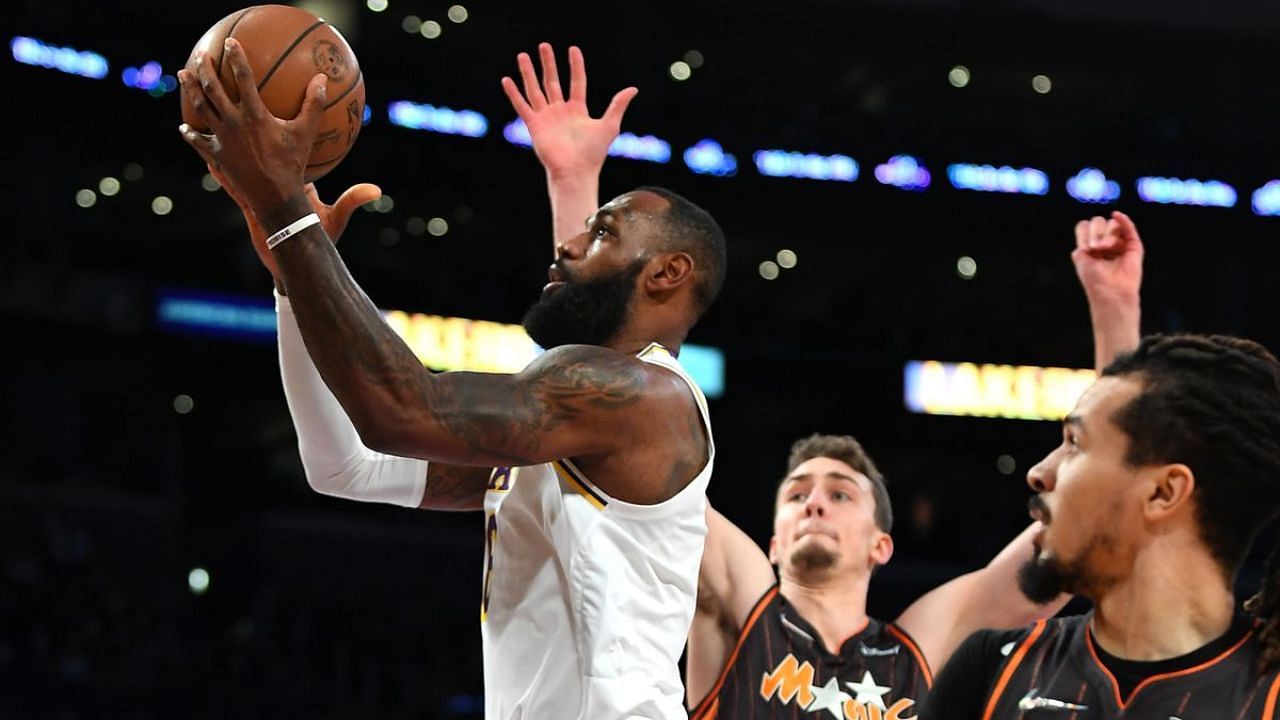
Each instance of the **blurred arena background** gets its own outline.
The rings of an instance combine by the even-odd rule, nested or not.
[[[981,564],[1027,521],[1025,471],[1059,441],[1055,421],[914,413],[903,397],[911,361],[1086,368],[1093,362],[1087,310],[1069,259],[1076,220],[1120,207],[1134,216],[1147,246],[1143,331],[1215,331],[1246,335],[1280,351],[1280,193],[1275,72],[1280,6],[1262,1],[941,0],[587,4],[333,0],[305,5],[335,22],[354,45],[367,80],[369,119],[351,156],[319,184],[326,198],[357,181],[379,182],[390,199],[356,216],[340,247],[356,278],[383,309],[516,324],[545,281],[551,223],[540,170],[497,83],[538,40],[585,49],[595,113],[625,84],[641,88],[622,129],[636,135],[604,169],[603,198],[644,183],[668,186],[710,209],[730,236],[730,275],[720,302],[689,339],[723,360],[723,393],[711,402],[719,453],[711,500],[763,544],[769,539],[774,488],[792,440],[815,431],[856,434],[889,477],[897,514],[897,554],[872,584],[871,612],[891,616],[928,587]],[[204,167],[178,136],[178,99],[168,83],[201,33],[237,3],[18,1],[6,15],[5,241],[0,246],[0,316],[8,329],[0,396],[0,716],[7,718],[293,717],[479,718],[480,518],[364,506],[314,495],[306,486],[279,382],[269,321],[270,279],[255,259],[234,204],[206,184]],[[992,389],[1005,371],[961,367],[933,386],[929,407],[1017,416],[1036,404]],[[1045,397],[1061,391],[1062,374],[1036,373],[1031,388]],[[1241,594],[1256,588],[1260,557],[1241,576]],[[177,300],[198,311],[166,315]]]

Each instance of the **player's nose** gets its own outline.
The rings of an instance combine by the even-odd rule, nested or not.
[[[1027,483],[1032,490],[1038,493],[1048,492],[1053,490],[1056,484],[1057,456],[1057,449],[1048,455],[1030,469],[1027,474]]]

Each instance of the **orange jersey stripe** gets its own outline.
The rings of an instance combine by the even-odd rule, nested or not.
[[[1090,655],[1099,668],[1106,676],[1110,680],[1117,704],[1123,711],[1140,690],[1152,683],[1161,680],[1188,675],[1205,669],[1225,659],[1245,644],[1253,636],[1253,631],[1249,631],[1238,642],[1218,656],[1190,668],[1172,672],[1159,674],[1148,677],[1143,680],[1130,692],[1129,696],[1122,701],[1120,696],[1118,683],[1112,674],[1100,660],[1097,654],[1091,632],[1086,633],[1086,642]]]
[[[761,615],[779,591],[780,587],[776,584],[764,594],[752,610],[740,631],[736,645],[728,658],[716,683],[707,695],[692,711],[690,720],[713,720],[718,710],[718,699],[724,683],[730,671],[738,657],[748,635]]]
[[[1276,716],[1275,714],[1277,702],[1277,698],[1280,693],[1280,675],[1277,675],[1276,679],[1272,682],[1266,699],[1262,716],[1262,720],[1273,720]]]
[[[894,624],[890,623],[885,626],[887,630],[902,642],[910,651],[915,657],[918,663],[923,671],[927,687],[931,689],[932,687],[933,678],[930,666],[924,657],[922,652],[911,637],[904,631],[899,628]]]
[[[1025,657],[1030,648],[1046,629],[1047,621],[1043,619],[1037,622],[1027,639],[1020,645],[1002,674],[990,698],[981,720],[991,720],[998,702],[1014,673]]]

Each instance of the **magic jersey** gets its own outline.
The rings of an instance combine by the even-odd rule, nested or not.
[[[1038,718],[1174,720],[1276,720],[1280,677],[1275,670],[1260,676],[1254,669],[1259,654],[1255,628],[1248,627],[1228,638],[1216,652],[1192,667],[1149,675],[1122,696],[1119,683],[1099,658],[1099,651],[1089,629],[1092,613],[1080,616],[1041,621],[1021,633],[1021,637],[999,649],[1006,656],[990,683],[982,708],[981,720],[1034,720]],[[938,703],[937,718],[950,719],[942,694],[934,698]]]
[[[708,462],[679,494],[657,505],[634,505],[609,497],[568,459],[537,466],[494,469],[484,501],[486,532],[482,609],[486,720],[547,720],[647,718],[670,720],[687,718],[678,664],[694,612],[699,567],[706,534],[705,495],[715,456],[706,399],[669,351],[654,343],[637,356],[643,361],[664,367],[684,380],[694,397],[708,438]]]
[[[924,699],[932,683],[931,672],[916,643],[895,624],[869,619],[865,628],[844,642],[838,655],[827,652],[813,627],[790,607],[776,585],[763,596],[748,617],[722,674],[710,693],[690,712],[693,720],[773,719],[910,720],[918,713],[913,707]]]

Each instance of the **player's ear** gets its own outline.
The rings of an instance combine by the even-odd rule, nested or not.
[[[1175,463],[1148,469],[1147,480],[1150,484],[1144,508],[1145,515],[1151,520],[1161,520],[1183,511],[1190,506],[1195,487],[1195,478],[1190,468],[1184,464]]]
[[[680,251],[657,253],[649,262],[645,269],[646,274],[645,281],[646,287],[651,294],[662,294],[667,293],[690,281],[694,272],[694,263],[692,258],[688,253]]]
[[[876,537],[873,541],[871,549],[870,558],[875,565],[884,565],[888,563],[892,556],[894,549],[892,537],[888,534],[877,530]]]
[[[776,535],[770,538],[768,551],[768,555],[770,563],[776,565],[778,564],[777,549],[777,540]]]

